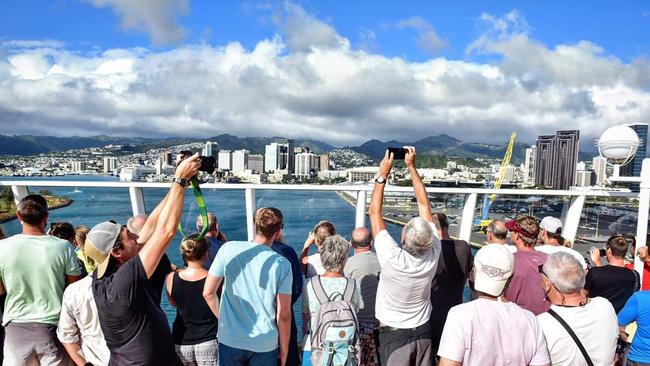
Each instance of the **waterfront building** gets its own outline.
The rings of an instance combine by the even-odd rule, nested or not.
[[[372,167],[363,167],[351,168],[347,170],[347,178],[348,182],[370,182],[374,180],[379,172],[379,167],[374,166]]]
[[[343,170],[320,170],[318,173],[318,178],[324,180],[330,180],[340,178],[347,178],[347,171]]]
[[[232,172],[237,173],[242,172],[248,169],[249,159],[249,151],[245,149],[237,150],[232,152]]]
[[[294,140],[290,139],[276,139],[275,141],[265,147],[265,171],[268,172],[284,171],[284,174],[293,174],[294,170]]]
[[[232,154],[230,150],[222,150],[218,151],[218,168],[223,171],[228,170],[232,170]]]
[[[117,159],[114,157],[104,157],[103,160],[103,173],[106,174],[111,174],[115,172],[117,168]]]
[[[607,178],[606,174],[607,168],[606,160],[603,157],[599,156],[592,159],[592,167],[594,171],[595,175],[595,184],[600,186],[604,184]]]
[[[628,164],[621,166],[619,172],[619,176],[640,176],[641,170],[642,162],[646,157],[647,151],[648,123],[632,123],[627,125],[637,133],[639,140],[639,144],[635,155]],[[633,191],[639,191],[639,183],[628,183],[627,186]]]
[[[207,141],[204,146],[202,155],[205,156],[214,156],[216,159],[218,156],[218,143],[216,142]]]
[[[589,170],[578,170],[576,173],[576,179],[575,186],[580,187],[585,187],[592,186],[596,184],[596,177],[593,171]]]
[[[161,153],[161,160],[163,165],[169,166],[173,165],[172,154],[172,153],[166,150]]]
[[[330,166],[330,162],[329,155],[327,154],[321,154],[323,155],[319,155],[319,165],[318,170],[320,171],[325,170],[329,170]]]
[[[536,146],[534,145],[529,148],[527,148],[525,152],[524,173],[524,181],[527,183],[535,183],[535,168],[536,150]]]
[[[295,161],[296,167],[295,172],[295,176],[301,179],[308,178],[315,174],[318,169],[317,168],[318,157],[314,154],[309,152],[303,152],[295,155]]]
[[[86,170],[86,167],[87,165],[85,161],[73,161],[72,164],[72,171],[75,172],[81,172]]]
[[[145,175],[154,174],[156,173],[156,168],[150,166],[142,165],[137,166],[131,166],[122,168],[120,172],[120,181],[138,181],[143,179]]]
[[[263,173],[264,171],[264,155],[260,154],[250,154],[248,157],[248,169],[249,169],[255,173]]]
[[[557,131],[555,135],[543,135],[538,137],[536,148],[535,171],[535,184],[539,186],[546,186],[555,189],[568,189],[574,183],[579,149],[579,130],[567,130],[565,131]]]

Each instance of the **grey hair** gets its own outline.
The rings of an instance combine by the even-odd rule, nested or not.
[[[564,252],[556,252],[548,256],[543,268],[545,274],[558,291],[564,294],[580,293],[584,287],[585,283],[585,271],[579,261],[571,254]]]
[[[508,230],[505,226],[503,222],[498,220],[492,220],[487,227],[487,232],[492,232],[495,237],[499,239],[504,240],[507,238]]]
[[[141,230],[148,217],[146,214],[138,214],[128,219],[126,226],[129,231],[135,234],[138,234],[140,230]],[[142,223],[138,223],[138,220],[142,220]]]
[[[431,250],[434,236],[431,226],[427,221],[420,217],[415,217],[408,222],[404,227],[403,232],[402,248],[410,254],[416,257],[422,257],[427,251]]]
[[[350,245],[344,238],[339,235],[334,235],[326,238],[320,247],[319,252],[322,264],[325,270],[329,272],[337,272],[342,273],[348,256]]]

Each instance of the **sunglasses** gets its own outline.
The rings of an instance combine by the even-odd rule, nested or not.
[[[543,264],[540,264],[538,267],[538,271],[541,275],[542,274],[548,278],[548,275],[544,272],[543,268]]]

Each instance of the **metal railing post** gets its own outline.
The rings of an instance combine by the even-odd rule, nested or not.
[[[459,239],[467,241],[469,244],[471,237],[472,229],[477,198],[478,193],[472,193],[467,195],[464,204],[461,224],[459,232]]]
[[[256,209],[255,194],[255,190],[251,188],[245,188],[245,198],[246,218],[247,236],[249,241],[253,241],[255,237],[255,233],[254,214]]]
[[[25,197],[29,194],[28,188],[25,186],[11,186],[12,192],[14,197],[14,201],[17,207],[21,199]]]
[[[645,158],[642,163],[639,199],[639,208],[637,222],[636,249],[637,249],[643,246],[647,246],[647,230],[650,205],[650,158]],[[635,254],[634,257],[634,268],[639,274],[641,278],[641,283],[643,283],[644,268],[644,264],[640,257]]]
[[[355,228],[364,227],[365,225],[366,212],[366,207],[367,191],[363,190],[359,190],[357,193],[356,211],[355,220]]]
[[[129,187],[129,191],[132,208],[133,216],[142,215],[146,214],[144,198],[143,188],[139,187]]]
[[[567,212],[564,224],[562,231],[562,236],[569,241],[574,242],[577,232],[586,196],[584,195],[580,195],[578,196],[574,196],[571,200],[570,206]]]

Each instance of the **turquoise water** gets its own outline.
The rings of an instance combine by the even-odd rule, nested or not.
[[[290,245],[299,253],[307,235],[320,220],[331,220],[340,234],[348,239],[355,225],[355,209],[333,192],[305,191],[256,190],[256,207],[272,206],[281,210],[284,215],[285,229],[285,242]],[[36,193],[42,189],[49,189],[54,195],[67,197],[75,200],[70,206],[50,211],[49,222],[67,221],[76,226],[82,224],[91,227],[100,222],[112,219],[124,224],[132,214],[128,188],[48,187],[35,187],[30,187],[30,192]],[[222,190],[204,189],[204,195],[208,210],[218,216],[221,230],[232,240],[246,240],[246,219],[244,194],[243,190]],[[193,194],[188,189],[181,223],[188,232],[193,231],[198,210],[193,198]],[[145,203],[147,212],[151,212],[166,193],[167,189],[145,189]],[[36,180],[97,181],[117,181],[116,177],[90,176],[67,176],[48,178],[32,178]],[[182,262],[179,251],[181,236],[177,235],[169,247],[167,252],[172,262],[180,266]],[[5,234],[12,235],[21,231],[21,225],[16,219],[2,224]],[[175,317],[175,311],[164,295],[162,304],[171,325]],[[302,305],[300,300],[294,305],[294,313],[300,330]],[[390,224],[388,229],[395,239],[400,237],[401,227]],[[0,177],[0,180],[24,180],[29,178]]]

